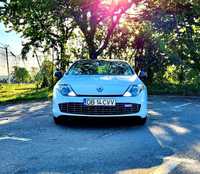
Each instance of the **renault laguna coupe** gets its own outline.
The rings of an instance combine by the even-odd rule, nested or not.
[[[134,71],[128,63],[123,61],[109,60],[79,60],[74,63],[69,69],[62,79],[58,81],[54,88],[53,93],[53,112],[54,120],[57,124],[61,122],[61,117],[121,117],[136,117],[140,124],[145,124],[147,116],[147,88],[143,83],[138,77]]]

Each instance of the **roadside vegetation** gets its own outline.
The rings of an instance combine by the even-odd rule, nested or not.
[[[37,89],[35,84],[0,84],[0,104],[3,103],[13,102],[17,102],[31,100],[40,100],[47,99],[51,98],[52,94],[52,90],[50,90],[47,88]]]
[[[25,68],[18,67],[14,67],[14,70],[11,76],[11,82],[13,82],[9,84],[7,83],[0,83],[0,103],[17,102],[31,100],[46,100],[51,98],[52,96],[52,89],[55,82],[55,80],[53,77],[53,72],[54,68],[52,62],[47,60],[44,60],[38,72],[32,74]]]

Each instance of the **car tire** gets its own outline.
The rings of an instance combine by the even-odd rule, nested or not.
[[[55,125],[56,124],[61,124],[62,122],[62,118],[60,117],[53,117]]]
[[[147,117],[143,118],[140,117],[138,120],[138,124],[141,125],[145,125],[146,121],[147,121]]]

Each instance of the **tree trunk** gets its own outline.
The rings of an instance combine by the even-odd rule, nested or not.
[[[184,76],[184,69],[182,65],[180,67],[180,71],[178,75],[178,79],[180,84],[183,84],[185,79]]]
[[[88,39],[87,42],[89,54],[89,58],[93,60],[96,60],[98,56],[98,54],[94,45],[93,41],[90,39]]]
[[[153,82],[153,78],[154,74],[151,68],[149,66],[147,69],[148,78],[147,79],[147,86],[151,86]]]
[[[97,51],[90,51],[89,54],[90,59],[95,60],[96,60],[98,56],[96,52]]]
[[[62,44],[60,44],[60,56],[61,60],[63,60],[65,56],[65,52],[64,45]]]
[[[65,53],[65,49],[64,44],[65,46],[64,42],[61,42],[60,45],[60,61],[59,62],[60,66],[59,64],[60,68],[61,68],[65,69],[66,67],[66,62],[65,58],[66,60]]]

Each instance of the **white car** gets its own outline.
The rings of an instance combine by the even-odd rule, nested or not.
[[[66,117],[70,116],[79,117],[135,117],[139,118],[139,124],[145,124],[147,116],[147,88],[143,83],[138,77],[134,71],[128,63],[124,61],[108,60],[79,60],[74,63],[69,69],[62,79],[58,81],[54,88],[53,93],[53,114],[55,123],[60,123],[62,116]]]

